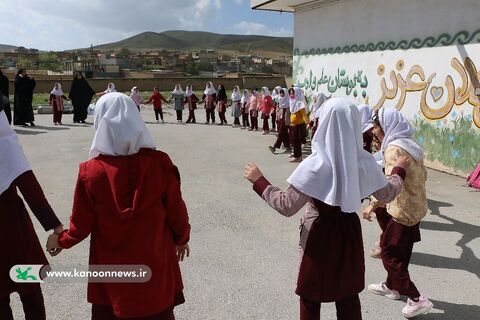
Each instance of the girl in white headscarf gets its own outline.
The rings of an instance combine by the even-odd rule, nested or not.
[[[290,146],[289,136],[288,132],[290,127],[290,122],[289,99],[288,90],[285,88],[281,88],[278,95],[277,100],[277,104],[278,134],[276,140],[273,146],[268,147],[271,152],[275,154],[276,149],[280,148],[283,144],[286,153],[291,151]]]
[[[62,89],[61,84],[57,83],[55,83],[55,85],[50,94],[49,99],[49,104],[51,105],[53,113],[53,121],[54,125],[62,125],[62,117],[64,110],[64,105],[63,100],[71,100],[65,96]]]
[[[324,302],[336,302],[338,319],[361,320],[361,309],[358,295],[364,288],[365,267],[361,227],[357,212],[361,207],[361,200],[372,193],[388,202],[399,193],[403,185],[401,173],[408,164],[406,158],[399,159],[397,169],[399,173],[391,176],[388,182],[371,155],[363,150],[361,140],[360,114],[356,106],[345,99],[337,98],[328,101],[322,109],[318,129],[312,141],[312,154],[304,160],[287,180],[290,185],[286,191],[271,185],[254,164],[249,164],[245,169],[245,178],[252,182],[254,190],[274,209],[284,216],[292,216],[306,205],[306,209],[302,219],[299,252],[300,260],[296,292],[300,296],[301,310],[300,319],[320,319],[320,304]]]
[[[69,229],[56,236],[50,236],[46,248],[70,248],[90,236],[90,265],[133,265],[141,262],[149,267],[151,278],[140,283],[120,285],[114,282],[88,283],[88,300],[92,305],[92,319],[103,318],[138,318],[149,317],[161,319],[173,319],[173,310],[175,306],[184,302],[183,285],[179,264],[189,252],[188,244],[190,231],[187,210],[181,195],[179,173],[167,154],[155,149],[155,144],[132,100],[122,93],[109,93],[97,101],[94,127],[96,131],[88,161],[80,164]]]
[[[183,110],[185,103],[185,94],[180,84],[177,84],[172,92],[172,96],[170,100],[174,100],[174,108],[176,112],[177,118],[177,123],[180,124],[182,123],[183,115]]]
[[[276,86],[272,92],[272,100],[273,106],[271,114],[272,119],[271,124],[272,122],[272,131],[275,132],[278,126],[278,122],[280,117],[278,115],[279,111],[278,101],[280,93],[280,90],[283,88],[280,86]]]
[[[240,125],[240,119],[242,106],[241,103],[242,97],[241,95],[239,85],[235,86],[231,95],[232,105],[232,117],[234,117],[234,122],[232,127],[239,127]]]
[[[16,292],[20,295],[24,311],[28,318],[46,319],[43,295],[39,283],[20,283],[12,281],[11,274],[14,278],[24,272],[28,279],[32,276],[39,277],[40,266],[49,264],[44,253],[44,248],[40,243],[25,205],[25,201],[45,231],[54,230],[57,234],[62,231],[63,227],[48,202],[40,185],[35,176],[18,140],[17,134],[11,128],[5,113],[0,104],[0,240],[4,245],[0,266],[0,319],[11,319],[12,312],[9,305],[11,293]],[[17,266],[17,268],[11,268],[16,265],[26,265],[30,268]],[[51,253],[57,254],[58,250]],[[22,197],[18,196],[20,191]]]
[[[187,85],[186,89],[185,98],[185,103],[188,107],[189,115],[187,120],[186,123],[196,123],[195,114],[195,110],[197,107],[197,103],[199,100],[198,98],[193,91],[192,86],[193,85]]]
[[[273,104],[269,89],[267,87],[263,87],[262,90],[262,97],[261,112],[262,112],[261,116],[263,120],[263,126],[262,131],[263,129],[263,135],[269,134],[269,123],[268,123],[270,115],[274,107]]]
[[[365,210],[363,214],[365,219],[370,219],[371,213],[374,209],[378,222],[382,230],[380,245],[382,262],[388,274],[387,280],[382,283],[369,285],[368,290],[373,293],[393,299],[400,299],[401,295],[408,297],[407,303],[401,313],[407,318],[426,313],[434,306],[426,297],[422,296],[410,278],[408,267],[414,244],[420,240],[420,232],[419,223],[425,216],[427,212],[426,183],[426,171],[423,161],[423,150],[413,139],[414,129],[407,119],[397,110],[393,108],[380,108],[374,118],[373,134],[381,144],[380,155],[383,159],[383,164],[387,177],[395,174],[395,160],[399,157],[407,157],[411,163],[405,174],[406,176],[404,186],[397,198],[392,201],[385,201],[375,198]]]
[[[313,137],[316,131],[318,124],[318,117],[315,116],[318,115],[318,111],[322,106],[330,97],[327,97],[324,93],[316,92],[313,96],[313,103],[310,114],[310,122],[308,127],[312,129],[312,137]]]
[[[117,92],[115,85],[113,82],[109,82],[111,83],[108,83],[106,90],[105,90],[102,92],[96,94],[96,96],[102,96],[108,93]]]
[[[212,82],[207,82],[206,85],[202,98],[202,102],[204,102],[206,113],[206,124],[209,124],[211,119],[213,125],[215,122],[215,107],[216,97],[217,93]]]
[[[309,121],[306,110],[307,106],[303,90],[299,87],[289,88],[290,103],[289,101],[291,117],[290,118],[291,142],[293,146],[293,159],[289,162],[302,162],[302,154],[301,145],[305,142],[306,134],[306,125]]]
[[[250,127],[249,119],[249,115],[250,95],[248,89],[244,89],[243,92],[241,99],[241,105],[242,125],[241,129],[245,129],[249,127]]]
[[[139,90],[135,85],[131,90],[130,98],[133,100],[139,112],[140,112],[140,105],[144,103],[145,102],[143,98],[140,94]]]
[[[372,152],[373,134],[373,109],[370,105],[362,104],[364,105],[359,105],[359,109],[362,117],[362,131],[364,147],[365,150],[371,153]]]
[[[249,100],[250,123],[251,125],[248,131],[258,131],[258,113],[260,108],[261,110],[262,101],[261,97],[258,92],[256,87],[251,90],[250,101]]]

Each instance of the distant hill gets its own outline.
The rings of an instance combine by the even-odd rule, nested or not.
[[[293,38],[289,37],[276,37],[253,35],[230,35],[193,31],[179,31],[175,30],[158,33],[152,32],[145,32],[120,41],[97,46],[94,48],[102,50],[114,50],[122,48],[127,48],[131,50],[138,49],[165,49],[176,50],[199,49],[214,49],[218,51],[233,52],[247,54],[255,54],[256,51],[267,52],[278,55],[291,55],[293,51]]]
[[[18,48],[18,46],[14,46],[10,45],[0,44],[0,51],[11,51],[17,48]]]

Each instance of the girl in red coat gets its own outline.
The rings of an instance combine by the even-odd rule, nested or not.
[[[269,89],[267,87],[263,87],[262,90],[262,99],[261,110],[262,114],[261,116],[263,120],[263,135],[269,134],[269,120],[270,114],[274,107],[273,104]]]
[[[99,283],[89,282],[87,299],[92,304],[92,319],[138,318],[147,316],[151,319],[174,319],[173,308],[184,301],[182,280],[178,261],[190,253],[188,245],[190,231],[187,210],[181,194],[179,172],[167,154],[156,150],[152,139],[132,100],[122,93],[110,93],[97,101],[94,127],[96,132],[90,152],[90,160],[80,165],[69,229],[49,239],[47,248],[70,248],[91,235],[89,265],[147,265],[151,270],[151,279],[144,283]]]

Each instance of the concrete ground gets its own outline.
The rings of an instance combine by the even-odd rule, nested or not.
[[[287,162],[287,155],[272,155],[266,147],[274,141],[274,135],[265,136],[228,126],[176,125],[172,110],[167,110],[166,124],[156,124],[151,109],[141,113],[159,149],[168,153],[181,172],[183,196],[188,206],[192,226],[191,243],[191,256],[181,264],[185,287],[186,304],[175,308],[177,319],[262,319],[289,320],[298,318],[298,298],[294,292],[296,273],[300,213],[291,218],[284,218],[271,209],[252,191],[250,183],[243,179],[243,166],[253,160],[273,183],[285,187],[286,179],[296,166]],[[430,212],[421,224],[422,242],[415,245],[410,270],[413,279],[420,291],[434,302],[435,308],[431,313],[417,319],[454,320],[480,319],[480,194],[463,186],[465,179],[430,170],[427,187]],[[89,125],[72,125],[72,115],[64,115],[64,126],[52,126],[52,115],[37,115],[35,128],[16,127],[20,140],[49,201],[60,218],[67,226],[72,204],[72,198],[79,162],[86,161],[94,130]],[[86,284],[44,284],[43,289],[47,311],[47,319],[90,319],[90,306],[86,299]],[[378,320],[402,319],[401,310],[405,303],[369,294],[366,290],[360,294],[364,319]],[[87,264],[89,241],[85,241],[49,260],[54,265]],[[380,261],[366,256],[366,283],[384,281],[386,274]],[[362,221],[365,250],[371,248],[379,235],[379,228],[376,222]],[[322,308],[322,319],[335,319],[335,308],[333,304],[325,304]],[[18,296],[13,294],[12,303],[16,319],[24,319]],[[48,234],[33,220],[41,242],[45,243]],[[196,111],[200,123],[204,122],[204,109]]]

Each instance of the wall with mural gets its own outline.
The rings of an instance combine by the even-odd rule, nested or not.
[[[480,161],[480,28],[475,30],[461,31],[454,34],[434,34],[425,38],[396,41],[382,41],[375,43],[359,43],[327,48],[296,48],[294,54],[294,82],[299,84],[305,89],[307,97],[317,91],[336,96],[346,96],[358,103],[366,102],[377,109],[381,107],[393,107],[405,114],[416,128],[416,140],[425,147],[427,164],[434,168],[461,175],[469,173]]]

